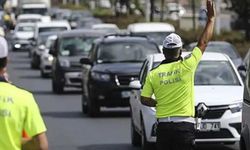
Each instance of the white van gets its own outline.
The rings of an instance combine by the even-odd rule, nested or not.
[[[52,21],[50,22],[37,22],[36,24],[34,37],[36,38],[34,39],[37,39],[39,34],[43,32],[58,32],[67,30],[71,30],[70,23],[69,25],[68,21]]]
[[[247,59],[246,65],[247,75],[245,80],[244,97],[243,105],[242,116],[242,126],[240,142],[240,149],[243,150],[250,150],[250,94],[250,64],[250,58],[245,58],[246,61]],[[248,54],[246,57],[250,57]]]
[[[153,39],[159,46],[160,49],[162,49],[162,43],[166,36],[171,33],[175,32],[175,29],[173,25],[166,23],[157,22],[153,22],[149,23],[150,22],[146,22],[142,23],[136,23],[128,25],[127,29],[129,33],[136,35],[143,35],[148,36],[148,37]]]

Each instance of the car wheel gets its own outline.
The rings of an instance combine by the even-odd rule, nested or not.
[[[131,118],[131,142],[133,146],[137,147],[141,145],[141,136],[135,129],[134,123],[133,122]]]
[[[48,74],[44,73],[44,72],[41,68],[40,70],[40,74],[42,78],[47,78],[48,76]]]
[[[54,93],[59,94],[63,93],[64,89],[64,87],[62,83],[60,83],[54,79],[52,79],[52,89]]]
[[[142,135],[141,133],[141,149],[144,150],[154,150],[155,148],[153,143],[148,142],[146,137],[145,126],[143,120],[141,122]]]
[[[83,114],[87,114],[88,112],[88,107],[86,98],[82,93],[82,112]]]
[[[246,150],[246,145],[244,139],[241,137],[239,145],[240,146],[240,150]]]
[[[98,103],[98,101],[95,97],[94,99],[90,94],[89,97],[87,99],[88,115],[91,117],[97,117],[99,115],[100,111],[100,107]]]

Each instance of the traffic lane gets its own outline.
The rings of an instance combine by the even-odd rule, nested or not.
[[[111,110],[104,110],[99,118],[90,118],[85,115],[82,115],[81,110],[81,100],[80,91],[76,91],[75,89],[67,89],[67,93],[60,95],[56,95],[52,93],[51,84],[51,79],[42,79],[38,70],[30,70],[30,60],[27,55],[27,53],[21,52],[17,52],[15,53],[10,53],[10,64],[8,67],[11,79],[13,83],[34,93],[35,96],[40,108],[48,129],[48,138],[50,146],[50,149],[57,150],[133,150],[139,150],[139,148],[132,147],[130,143],[130,123],[129,114],[127,110],[121,111],[120,109],[109,111]],[[238,149],[237,145],[229,147],[221,145],[202,145],[197,149],[204,150],[212,149],[225,150],[234,150]]]
[[[26,52],[14,52],[10,54],[10,63],[8,67],[10,78],[13,83],[32,92],[37,100],[48,129],[48,137],[50,149],[57,150],[68,150],[91,149],[97,149],[101,147],[109,149],[113,146],[116,150],[118,146],[121,149],[133,149],[129,142],[129,135],[130,131],[129,124],[129,115],[128,111],[106,111],[98,118],[90,118],[81,114],[81,96],[79,90],[71,89],[67,89],[67,93],[60,95],[56,95],[52,93],[51,84],[51,79],[42,79],[38,70],[30,70],[30,60]]]

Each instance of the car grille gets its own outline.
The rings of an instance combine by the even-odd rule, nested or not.
[[[130,82],[138,78],[138,76],[134,75],[117,75],[116,78],[116,82],[118,86],[122,86],[127,85],[125,86],[129,85]]]
[[[73,78],[71,78],[70,81],[72,83],[81,83],[83,81],[81,79]]]
[[[234,138],[234,137],[228,129],[220,129],[220,131],[215,131],[201,132],[197,132],[196,135],[196,139],[207,139],[214,138],[212,139],[219,138]]]
[[[207,107],[209,108],[205,115],[205,116],[202,117],[202,119],[218,119],[222,117],[222,116],[225,112],[225,111],[229,109],[227,106],[210,106],[212,107]]]

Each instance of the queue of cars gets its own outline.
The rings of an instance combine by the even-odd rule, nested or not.
[[[143,150],[155,142],[155,129],[156,125],[155,108],[143,106],[140,101],[140,91],[146,76],[149,71],[160,63],[164,58],[161,53],[162,43],[163,39],[170,33],[175,32],[175,28],[171,24],[165,23],[137,23],[129,25],[125,33],[120,33],[120,29],[116,25],[104,23],[86,12],[76,12],[67,14],[63,17],[69,21],[57,21],[41,18],[28,19],[20,16],[20,20],[15,29],[13,38],[12,47],[13,51],[17,51],[23,49],[28,49],[31,59],[31,68],[40,69],[41,77],[51,77],[52,88],[53,92],[59,94],[63,93],[66,87],[74,87],[82,89],[81,96],[81,100],[82,112],[87,114],[92,117],[98,116],[101,112],[101,107],[130,107],[131,117],[131,135],[132,145],[136,146],[141,145]],[[195,82],[196,98],[196,105],[203,103],[209,110],[202,120],[201,131],[197,133],[195,143],[219,143],[232,144],[240,140],[241,150],[249,150],[250,132],[250,120],[248,117],[250,109],[248,90],[248,85],[249,77],[245,75],[246,81],[245,91],[243,100],[244,85],[238,70],[243,62],[236,50],[230,43],[213,41],[208,44],[207,50],[202,59],[196,72]],[[192,43],[185,49],[191,50],[197,43]],[[245,58],[244,63],[248,64],[250,60]],[[249,64],[245,70],[249,73]],[[183,55],[187,55],[190,52],[184,52]],[[244,110],[242,116],[242,102]],[[82,14],[86,16],[81,19]]]

